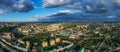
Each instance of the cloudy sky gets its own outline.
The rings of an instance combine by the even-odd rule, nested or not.
[[[95,21],[120,21],[119,18],[120,20],[120,0],[0,0],[0,22],[78,22]]]

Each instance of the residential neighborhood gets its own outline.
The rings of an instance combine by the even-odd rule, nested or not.
[[[120,23],[88,23],[14,23],[0,23],[1,24],[3,24],[0,27],[0,44],[2,48],[1,51],[6,50],[3,52],[7,51],[18,52],[19,49],[19,51],[28,52],[118,52],[120,51],[119,46],[120,48],[119,39]],[[7,28],[8,30],[5,29]]]

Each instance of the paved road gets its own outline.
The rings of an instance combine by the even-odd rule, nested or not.
[[[109,36],[105,36],[105,37],[99,46],[97,50],[97,52],[101,52],[100,51],[103,45],[108,37]]]
[[[100,38],[84,38],[84,39],[80,41],[76,44],[73,46],[71,47],[74,48],[78,45],[85,41],[85,40],[92,39],[102,39]],[[101,44],[101,46],[102,46],[102,45]]]
[[[17,51],[8,46],[4,43],[0,41],[0,43],[3,47],[11,52],[17,52]]]

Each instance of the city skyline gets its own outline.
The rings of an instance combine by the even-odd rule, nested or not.
[[[0,0],[0,22],[78,22],[95,21],[102,21],[106,22],[107,21],[111,22],[120,21],[119,19],[120,19],[119,17],[120,15],[119,16],[120,10],[120,0],[9,0],[11,1],[5,0]]]

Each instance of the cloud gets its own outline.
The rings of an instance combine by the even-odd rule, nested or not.
[[[40,16],[36,18],[37,20],[35,21],[40,22],[80,22],[84,21],[82,22],[91,21],[100,21],[104,22],[109,21],[109,22],[120,21],[120,13],[119,15],[120,11],[119,13],[120,9],[120,0],[44,0],[44,5],[42,5],[46,8],[55,8],[60,7],[71,8],[77,10],[77,11],[66,10],[55,12],[57,13],[49,14],[50,15],[40,17]]]
[[[103,13],[107,12],[111,10],[117,9],[119,6],[120,8],[119,4],[120,6],[120,0],[44,0],[44,5],[43,6],[47,8],[51,8],[62,7],[70,8],[74,9],[81,10],[88,13]],[[116,8],[116,6],[117,6],[117,7]]]
[[[120,12],[114,11],[113,13],[107,12],[109,13],[99,14],[93,14],[80,12],[67,10],[65,10],[61,11],[63,12],[59,11],[56,13],[51,14],[46,16],[40,17],[40,16],[36,18],[35,18],[37,22],[81,22],[92,21],[90,22],[95,21],[100,21],[105,22],[109,21],[113,22],[116,21],[120,21],[120,17],[119,19],[120,15],[119,14]]]
[[[0,0],[0,14],[2,14],[12,12],[27,12],[33,9],[34,8],[32,4],[32,1],[30,0],[18,0],[20,1],[16,0]]]
[[[75,0],[44,0],[44,5],[42,6],[47,7],[57,7],[65,5],[71,4],[75,2]]]
[[[71,13],[73,11],[69,10],[61,10],[63,11],[59,11],[57,12],[64,13]]]

